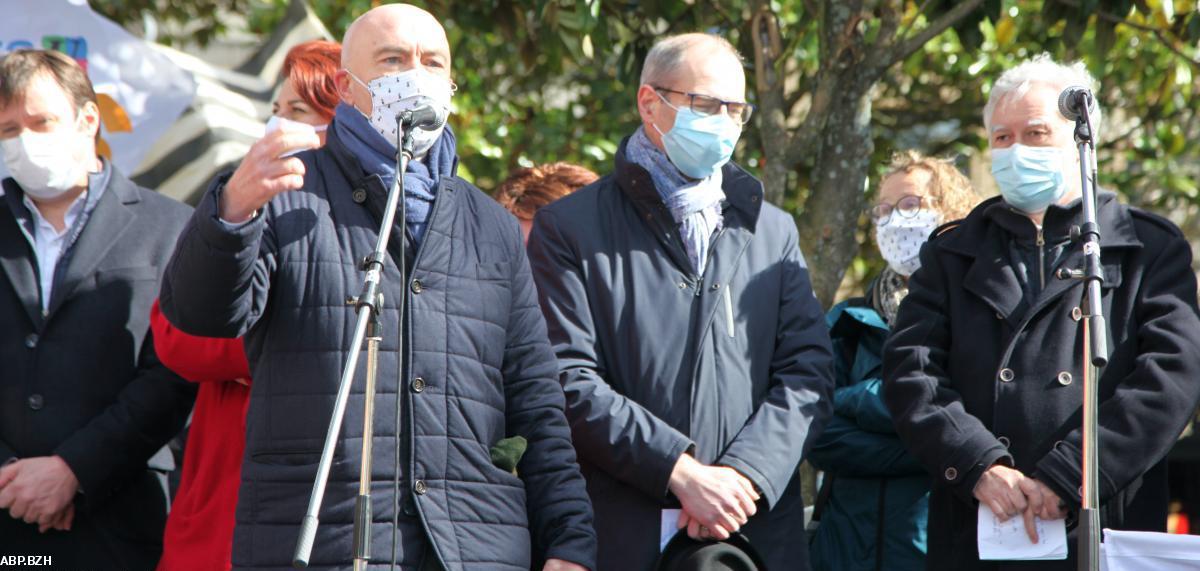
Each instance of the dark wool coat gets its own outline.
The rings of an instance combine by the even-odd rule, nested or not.
[[[975,483],[992,463],[1002,462],[1044,482],[1074,511],[1080,506],[1081,475],[1082,335],[1075,311],[1083,293],[1082,283],[1054,278],[1055,268],[1079,268],[1083,256],[1079,245],[1069,243],[1057,265],[1049,256],[1043,269],[1017,270],[1012,244],[1038,244],[1038,231],[1031,221],[996,198],[983,203],[954,227],[944,229],[921,250],[921,269],[914,274],[884,354],[885,398],[902,440],[935,479],[929,508],[928,569],[1074,569],[1074,533],[1070,540],[1070,561],[999,565],[977,563]],[[1163,530],[1166,522],[1167,484],[1165,458],[1200,399],[1200,327],[1190,246],[1177,227],[1164,219],[1119,203],[1112,193],[1100,193],[1098,219],[1102,235],[1103,305],[1110,330],[1110,360],[1099,380],[1099,495],[1102,527],[1131,530]],[[1083,222],[1079,200],[1067,207],[1053,206],[1046,213],[1040,243],[1054,244],[1070,240],[1070,228]],[[1031,303],[1022,292],[1022,276],[1038,277],[1045,270],[1047,285]]]

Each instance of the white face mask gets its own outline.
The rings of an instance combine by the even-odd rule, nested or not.
[[[920,266],[919,254],[921,246],[926,242],[930,235],[938,227],[938,212],[923,207],[916,215],[910,218],[905,217],[894,211],[886,225],[875,227],[876,240],[882,256],[892,270],[903,276],[911,276]]]
[[[19,136],[0,141],[0,148],[3,152],[5,164],[9,172],[27,195],[36,200],[53,200],[80,184],[89,167],[73,154],[72,150],[78,147],[81,134],[77,129],[61,128],[48,133],[42,133],[25,130]]]
[[[309,124],[288,119],[276,115],[272,115],[266,124],[265,131],[267,135],[279,130],[290,132],[311,133],[315,134],[327,130],[328,124],[324,125],[314,126]],[[298,149],[279,156],[282,158],[294,155],[308,149]]]
[[[450,100],[455,88],[449,81],[422,68],[414,68],[404,72],[378,77],[367,84],[348,71],[349,76],[369,91],[372,99],[372,107],[369,119],[373,127],[386,139],[395,146],[397,139],[397,114],[427,104],[444,109],[448,114],[451,110]],[[413,133],[414,157],[423,157],[441,135],[444,126],[434,130],[416,129]]]

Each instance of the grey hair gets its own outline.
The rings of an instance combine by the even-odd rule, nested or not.
[[[659,85],[672,79],[677,70],[681,67],[688,50],[697,46],[704,45],[717,48],[730,54],[741,64],[745,62],[733,45],[726,39],[718,35],[706,33],[688,33],[669,36],[656,42],[646,56],[640,78],[640,85]]]
[[[1046,84],[1062,88],[1077,85],[1086,87],[1096,94],[1100,85],[1081,60],[1068,64],[1063,64],[1056,61],[1047,53],[1042,53],[1004,72],[992,87],[988,100],[983,110],[983,118],[986,129],[990,132],[992,117],[997,106],[1002,100],[1011,95],[1018,99],[1026,94],[1032,85],[1036,83]],[[1101,133],[1101,122],[1102,114],[1098,101],[1095,111],[1092,115],[1092,124],[1097,136]]]

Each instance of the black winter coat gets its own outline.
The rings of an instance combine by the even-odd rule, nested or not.
[[[1021,275],[1039,276],[1037,268],[1023,273],[1014,268],[1012,242],[1038,243],[1036,225],[997,198],[982,203],[955,227],[944,228],[921,250],[922,267],[912,277],[884,356],[885,397],[902,440],[935,477],[929,510],[928,569],[993,569],[1002,567],[977,562],[975,484],[986,467],[1000,461],[1044,482],[1073,510],[1079,509],[1081,476],[1082,333],[1074,312],[1084,291],[1080,282],[1055,279],[1049,267],[1045,287],[1031,304],[1022,293]],[[1098,216],[1102,237],[1103,305],[1110,329],[1110,363],[1101,373],[1099,389],[1099,491],[1102,527],[1131,530],[1163,530],[1166,522],[1167,483],[1164,459],[1200,399],[1200,325],[1190,247],[1176,226],[1163,219],[1120,203],[1112,193],[1100,193]],[[1041,242],[1050,244],[1069,239],[1071,226],[1082,223],[1079,200],[1068,207],[1051,206],[1045,217]],[[1075,569],[1074,532],[1069,561],[1005,565],[1003,569]],[[1058,267],[1078,268],[1083,256],[1077,244],[1069,244]]]
[[[149,327],[150,309],[178,234],[191,208],[134,184],[108,164],[108,182],[72,246],[59,261],[47,311],[42,310],[37,264],[33,249],[19,221],[31,219],[14,179],[4,179],[5,196],[0,197],[0,466],[11,459],[55,455],[61,456],[77,477],[83,493],[76,496],[76,513],[71,531],[39,533],[37,527],[12,518],[0,509],[0,555],[49,555],[56,568],[152,570],[160,556],[168,503],[163,472],[174,466],[164,445],[181,430],[193,403],[195,388],[162,365],[155,355]]]
[[[398,558],[406,569],[416,567],[427,536],[439,563],[447,569],[528,569],[535,558],[555,557],[593,566],[595,545],[591,511],[570,439],[555,359],[548,343],[517,221],[490,198],[460,178],[441,178],[425,234],[405,279],[389,256],[384,268],[382,327],[374,427],[372,562],[381,565],[391,560],[393,506],[401,506]],[[306,166],[305,188],[276,196],[256,219],[242,227],[228,229],[216,218],[221,180],[205,198],[185,230],[170,266],[160,302],[167,317],[182,330],[196,335],[232,337],[244,334],[253,377],[233,558],[236,568],[289,569],[300,521],[304,514],[356,318],[345,301],[362,287],[359,260],[374,249],[386,190],[378,175],[367,176],[331,127],[325,147],[298,155]],[[359,483],[364,357],[347,409],[322,509],[312,562],[313,568],[349,568],[352,556],[352,510]],[[501,439],[515,435],[526,437],[529,446],[518,467],[520,478],[492,464],[488,450]],[[398,328],[405,327],[405,370],[398,369]],[[407,316],[401,324],[396,301],[408,296]],[[392,496],[393,477],[400,477],[400,498]],[[398,224],[392,243],[404,238],[403,224]]]
[[[822,310],[813,295],[792,217],[763,201],[762,184],[732,162],[723,168],[724,228],[715,236],[704,276],[695,276],[676,227],[646,171],[625,160],[623,144],[616,160],[616,172],[538,212],[528,246],[567,398],[567,413],[596,514],[601,571],[648,570],[658,555],[660,510],[678,503],[668,495],[668,478],[679,456],[690,448],[700,462],[734,467],[763,492],[758,512],[743,529],[772,569],[807,569],[807,554],[797,465],[831,413],[832,356]]]

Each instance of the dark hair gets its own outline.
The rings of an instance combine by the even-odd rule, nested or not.
[[[88,102],[98,105],[97,98],[91,82],[86,73],[75,60],[60,52],[52,50],[21,49],[12,52],[0,58],[0,108],[6,107],[23,99],[30,84],[39,74],[45,74],[55,80],[69,97],[74,105],[76,117]],[[96,136],[98,142],[100,133],[98,128]]]
[[[564,162],[557,162],[516,170],[498,186],[494,194],[496,200],[504,207],[519,218],[531,219],[538,209],[591,183],[599,178],[597,174],[584,167]]]
[[[336,88],[335,76],[340,67],[341,45],[335,42],[320,40],[316,40],[295,45],[288,53],[283,63],[282,74],[285,79],[291,81],[296,92],[317,114],[328,120],[333,118],[335,109],[340,99]]]
[[[72,100],[77,112],[89,102],[96,104],[97,98],[92,85],[86,73],[75,60],[58,51],[22,49],[10,53],[0,58],[0,107],[6,107],[22,98],[30,83],[39,73],[45,73],[54,79]]]

